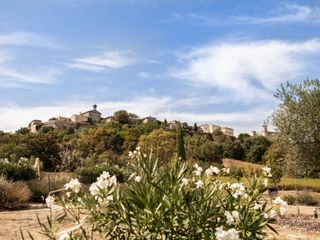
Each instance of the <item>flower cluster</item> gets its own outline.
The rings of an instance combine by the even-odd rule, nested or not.
[[[81,188],[81,184],[77,178],[73,179],[71,179],[71,181],[69,183],[65,184],[64,188],[67,190],[70,190],[75,193],[79,193]]]
[[[195,170],[193,172],[196,176],[200,176],[203,170],[204,169],[197,164],[194,165]]]
[[[208,176],[212,176],[214,174],[219,174],[220,172],[219,168],[211,166],[209,168],[205,170],[205,174]]]
[[[231,212],[226,211],[225,214],[225,215],[227,219],[227,224],[232,225],[238,224],[237,223],[239,220],[239,212],[235,210]]]
[[[217,227],[216,230],[215,235],[217,240],[239,240],[239,234],[237,230],[233,228],[232,228],[228,230],[224,230],[223,227]]]
[[[89,190],[91,194],[91,195],[96,196],[100,194],[101,192],[106,190],[110,187],[117,184],[117,179],[115,175],[111,176],[109,173],[109,172],[104,171],[97,179],[97,181],[90,186]]]
[[[281,216],[283,217],[285,212],[288,205],[286,201],[285,201],[279,197],[277,197],[274,201],[273,199],[273,204],[275,204],[276,205],[280,215]]]

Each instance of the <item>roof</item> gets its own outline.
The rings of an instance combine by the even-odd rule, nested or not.
[[[83,115],[87,113],[94,113],[101,114],[99,111],[95,110],[91,110],[84,112],[79,115]]]

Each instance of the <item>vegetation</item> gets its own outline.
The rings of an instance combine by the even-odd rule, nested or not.
[[[64,187],[68,192],[65,197],[57,198],[51,196],[46,200],[50,206],[54,200],[63,207],[65,214],[59,216],[59,220],[66,220],[70,222],[69,216],[76,220],[76,225],[57,233],[54,216],[48,217],[49,225],[40,224],[44,234],[50,239],[66,237],[73,239],[90,239],[94,236],[106,239],[215,239],[219,240],[226,239],[265,239],[267,227],[273,230],[270,224],[274,222],[275,213],[284,214],[286,203],[279,198],[272,202],[274,209],[267,205],[263,195],[266,189],[264,177],[254,178],[246,184],[240,183],[229,184],[220,182],[219,178],[226,174],[224,170],[211,166],[204,171],[197,163],[193,169],[188,169],[184,163],[176,159],[161,167],[157,163],[162,162],[151,155],[146,155],[138,149],[132,156],[134,173],[126,184],[120,188],[117,182],[117,178],[105,171],[89,189],[90,193],[82,192],[82,187],[77,179],[73,179]],[[263,175],[268,176],[268,168]]]
[[[284,200],[288,202],[287,203],[292,205],[295,204],[310,206],[318,206],[320,203],[320,196],[310,192],[309,192],[304,191],[293,194],[288,194],[284,196],[283,197]]]
[[[31,193],[26,183],[24,182],[19,182],[21,181],[15,182],[7,181],[4,177],[0,176],[0,209],[15,209],[19,208],[30,199],[31,195]]]
[[[4,177],[8,180],[16,181],[21,180],[28,180],[33,179],[37,176],[35,171],[32,167],[29,161],[30,160],[25,158],[21,158],[16,162],[10,162],[6,159],[0,159],[0,176]]]
[[[288,83],[281,86],[276,95],[276,96],[281,102],[277,111],[273,117],[273,122],[279,132],[279,136],[278,141],[281,141],[285,148],[286,173],[295,177],[320,177],[320,133],[319,129],[320,109],[320,80],[307,80],[300,84],[292,84]]]

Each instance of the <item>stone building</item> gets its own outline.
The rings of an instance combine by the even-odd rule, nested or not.
[[[263,137],[269,138],[273,137],[275,134],[275,132],[269,131],[268,132],[268,127],[266,121],[264,121],[262,127],[261,132],[258,134],[261,136],[265,136]]]
[[[234,130],[232,128],[226,127],[222,127],[221,130],[224,135],[233,137],[234,135]]]
[[[97,105],[95,105],[97,104],[93,105],[93,110],[88,111],[83,113],[80,113],[81,116],[84,116],[88,118],[88,120],[91,119],[91,121],[96,123],[99,122],[100,122],[101,118],[101,114],[98,110],[97,112]]]
[[[205,133],[213,133],[215,130],[220,129],[221,129],[221,127],[217,125],[211,124],[204,124],[198,127]]]

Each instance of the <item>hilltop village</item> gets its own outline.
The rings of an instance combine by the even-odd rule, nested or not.
[[[76,129],[80,129],[94,124],[106,122],[110,122],[115,121],[115,116],[110,116],[103,118],[102,113],[97,110],[97,106],[98,105],[94,104],[92,110],[85,111],[78,114],[74,114],[69,118],[60,116],[54,117],[45,122],[36,119],[31,121],[28,126],[30,132],[34,133],[38,132],[41,128],[45,127],[50,128],[57,130]],[[180,123],[180,121],[174,120],[168,122],[165,120],[162,122],[151,116],[140,118],[133,114],[130,118],[130,123],[135,125],[146,124],[152,122],[165,123],[168,130],[174,129],[180,124],[184,129],[188,129],[189,126],[187,122]],[[202,133],[213,133],[214,131],[219,129],[224,135],[234,137],[234,129],[229,127],[212,124],[204,124],[197,127]],[[275,132],[268,131],[266,122],[263,122],[262,128],[260,132],[253,131],[252,134],[254,136],[263,136],[268,138],[273,136]]]

